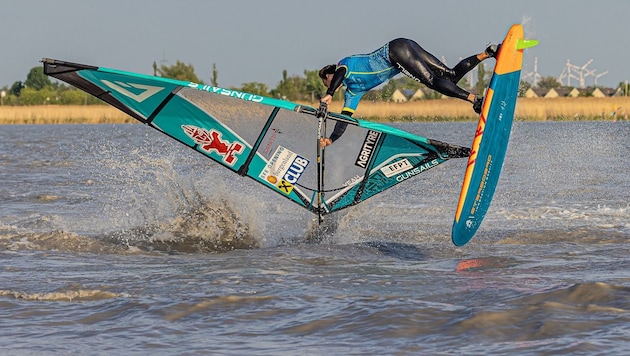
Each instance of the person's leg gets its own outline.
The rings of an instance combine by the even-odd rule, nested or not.
[[[454,84],[450,79],[455,73],[436,58],[421,47],[414,41],[407,39],[397,39],[390,42],[389,47],[389,51],[390,61],[404,74],[419,82],[423,83],[429,88],[447,96],[461,99],[474,103],[475,95],[470,93]]]
[[[455,83],[459,82],[465,74],[469,72],[485,59],[491,58],[495,58],[498,51],[498,45],[490,45],[482,52],[476,55],[471,56],[460,61],[453,69],[454,74],[451,80]]]

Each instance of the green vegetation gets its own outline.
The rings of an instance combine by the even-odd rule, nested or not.
[[[52,82],[47,75],[43,74],[43,68],[38,66],[31,69],[28,74],[24,82],[19,81],[14,83],[11,87],[4,87],[0,89],[0,92],[4,93],[0,99],[0,105],[46,105],[51,104],[74,105],[85,105],[102,104],[102,101],[75,88],[56,82]]]
[[[19,81],[14,83],[11,87],[0,88],[6,94],[1,99],[0,105],[85,105],[102,104],[101,101],[75,88],[59,82],[53,82],[43,72],[43,68],[39,66],[31,69],[24,82]],[[326,89],[318,75],[318,70],[305,70],[302,75],[295,75],[289,76],[286,70],[283,70],[281,79],[275,88],[270,88],[265,84],[257,82],[250,82],[244,83],[239,87],[230,87],[229,89],[292,101],[303,101],[314,102],[325,94]],[[197,75],[193,65],[184,63],[178,60],[175,64],[169,66],[165,65],[158,66],[156,62],[152,63],[153,75],[205,84]],[[389,81],[381,89],[372,91],[366,95],[365,99],[373,101],[389,101],[395,90],[416,90],[425,86],[407,77],[403,77]],[[210,85],[218,86],[218,71],[214,63]],[[439,93],[431,93],[426,97],[430,99],[439,98]],[[340,100],[343,94],[342,90],[335,94],[334,99]],[[464,78],[459,85],[469,86]]]
[[[100,100],[86,94],[78,89],[56,81],[52,81],[43,72],[43,68],[39,66],[31,69],[27,75],[25,82],[18,81],[9,86],[0,87],[0,105],[86,105],[103,104]],[[326,90],[318,75],[318,70],[305,70],[302,75],[289,76],[285,69],[281,79],[275,88],[270,88],[265,84],[257,82],[250,82],[244,83],[239,87],[233,87],[227,88],[254,94],[300,102],[314,102],[325,94]],[[366,94],[363,100],[378,102],[386,102],[391,101],[392,95],[396,90],[407,91],[415,91],[425,86],[405,76],[401,76]],[[193,65],[184,63],[178,60],[175,64],[169,66],[153,64],[153,75],[200,83],[204,83],[196,74]],[[457,84],[475,93],[481,93],[488,84],[491,72],[487,71],[484,66],[477,66],[477,77],[481,79],[472,87],[465,77]],[[537,84],[537,88],[548,89],[562,87],[555,77],[544,77]],[[218,86],[218,71],[214,63],[210,81],[213,86]],[[519,95],[524,96],[526,91],[532,86],[529,82],[521,81]],[[426,91],[425,99],[436,99],[442,97],[438,92]],[[343,89],[335,94],[334,100],[340,100],[343,94]],[[619,87],[627,90],[627,83],[620,83]]]
[[[100,100],[88,95],[82,91],[66,84],[51,80],[43,72],[43,68],[39,66],[31,69],[24,82],[18,81],[9,87],[5,86],[0,89],[3,94],[0,98],[0,105],[86,105],[103,104]],[[294,101],[313,101],[324,95],[326,89],[318,76],[318,70],[304,71],[304,76],[295,75],[290,77],[285,69],[282,74],[282,79],[275,88],[271,89],[265,84],[256,82],[243,83],[240,87],[230,87],[229,89],[242,91],[254,94],[274,97]],[[196,74],[193,65],[178,61],[172,66],[153,64],[153,75],[188,81],[205,84]],[[212,86],[218,86],[218,71],[214,63],[211,81]]]

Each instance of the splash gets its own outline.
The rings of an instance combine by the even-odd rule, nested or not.
[[[526,38],[530,38],[534,39],[537,38],[537,34],[535,28],[535,22],[532,18],[532,17],[526,14],[522,16],[521,24],[523,25],[525,31],[526,37]]]
[[[106,236],[105,240],[131,248],[135,247],[145,251],[158,251],[172,253],[176,252],[191,253],[222,252],[238,249],[250,249],[259,247],[261,241],[254,236],[248,224],[237,210],[231,205],[229,200],[221,199],[219,200],[197,200],[193,205],[182,207],[175,218],[170,222],[148,225],[115,232]]]
[[[149,223],[147,219],[139,221],[134,227],[96,234],[77,233],[58,228],[51,231],[35,231],[29,228],[7,225],[0,226],[0,248],[9,251],[55,251],[81,253],[114,254],[128,254],[153,252],[184,253],[224,252],[236,249],[250,249],[260,247],[263,239],[254,233],[253,223],[246,218],[226,199],[205,199],[199,198],[193,203],[180,206],[173,218],[160,222]],[[48,216],[33,217],[35,227],[54,219]]]
[[[318,218],[311,219],[309,223],[306,228],[304,236],[304,242],[309,243],[321,243],[326,241],[330,241],[337,231],[339,226],[340,214],[332,214],[328,216],[322,222],[318,222]]]
[[[257,222],[256,205],[261,203],[252,200],[245,190],[237,187],[238,181],[228,187],[221,171],[205,161],[200,164],[197,156],[181,157],[176,150],[157,150],[163,155],[156,157],[142,147],[114,160],[108,161],[112,166],[110,172],[98,172],[110,182],[122,187],[118,189],[110,187],[104,189],[103,221],[101,231],[108,231],[100,237],[109,243],[148,252],[191,253],[223,252],[238,249],[250,249],[259,247],[264,240]]]

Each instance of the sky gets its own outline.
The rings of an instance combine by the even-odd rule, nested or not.
[[[370,52],[396,37],[411,38],[452,67],[460,59],[482,51],[487,44],[501,41],[512,24],[523,23],[526,38],[541,40],[539,46],[526,51],[522,76],[531,80],[535,71],[541,76],[559,77],[568,63],[581,67],[593,60],[586,68],[594,74],[585,77],[585,85],[593,85],[598,74],[597,84],[614,87],[630,78],[630,0],[521,0],[478,0],[474,1],[452,0],[346,0],[342,1],[256,0],[219,1],[201,0],[64,0],[46,1],[24,0],[0,0],[0,87],[12,85],[16,80],[24,81],[29,71],[45,57],[152,75],[152,63],[171,65],[178,60],[193,66],[198,77],[208,84],[211,80],[213,64],[217,67],[219,87],[239,87],[246,82],[259,82],[275,89],[285,69],[289,75],[303,75],[305,70],[316,70],[327,64],[335,63],[347,55]],[[572,78],[570,85],[579,86],[579,80]]]

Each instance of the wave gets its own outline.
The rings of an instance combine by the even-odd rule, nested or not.
[[[603,204],[590,205],[586,204],[572,204],[568,206],[554,206],[548,205],[544,206],[520,208],[511,206],[508,210],[497,207],[488,218],[502,219],[513,223],[532,224],[550,226],[556,225],[561,226],[593,226],[597,227],[623,230],[627,231],[630,230],[630,204],[626,204],[616,207]]]
[[[482,334],[496,341],[503,338],[507,341],[527,341],[558,337],[579,332],[586,332],[598,329],[598,326],[609,327],[611,322],[623,323],[630,311],[630,300],[626,297],[630,291],[630,287],[614,285],[600,282],[592,282],[559,287],[497,303],[487,308],[493,310],[475,310],[471,315],[456,323],[454,330],[455,334],[464,333]]]
[[[226,202],[209,201],[200,203],[178,214],[170,221],[119,229],[98,235],[79,234],[59,229],[50,231],[25,231],[24,227],[0,226],[0,248],[11,251],[32,250],[114,254],[145,253],[218,253],[241,249],[256,249],[264,247],[290,246],[298,244],[317,244],[362,245],[377,249],[382,253],[405,259],[422,259],[426,253],[419,254],[415,251],[421,246],[436,254],[446,248],[442,253],[454,254],[447,229],[441,232],[421,230],[399,231],[391,230],[388,225],[380,226],[348,226],[344,224],[344,217],[338,218],[329,215],[322,226],[312,220],[301,230],[292,227],[289,238],[273,238],[277,231],[270,231],[271,236],[267,236],[245,219]],[[586,227],[569,229],[553,229],[537,231],[520,230],[516,231],[483,230],[466,250],[472,253],[483,246],[494,245],[523,245],[580,244],[585,245],[624,244],[627,240],[627,233],[605,228]],[[489,264],[477,261],[471,265],[462,265],[457,268],[462,271],[492,268],[499,262],[498,268],[510,265],[512,261],[494,260]],[[42,221],[49,221],[51,217],[42,217]],[[275,226],[280,231],[284,226]]]
[[[200,315],[204,315],[204,311],[222,309],[237,309],[243,307],[251,307],[252,305],[269,303],[278,299],[276,296],[242,296],[228,295],[226,296],[217,296],[208,298],[196,303],[182,303],[169,306],[163,310],[164,317],[167,321],[171,322],[192,317],[197,317]],[[273,312],[265,312],[266,316],[268,316]]]
[[[107,291],[97,290],[86,290],[80,289],[78,290],[61,291],[38,293],[30,293],[19,291],[0,290],[0,296],[12,297],[16,299],[35,301],[96,301],[110,299],[120,297],[121,295]]]
[[[121,246],[107,243],[96,238],[86,236],[82,236],[74,233],[60,230],[46,232],[5,232],[0,238],[0,247],[6,250],[12,251],[29,250],[77,252],[84,253],[102,253],[117,254],[129,252]]]
[[[627,242],[628,237],[628,233],[605,227],[601,228],[595,227],[579,227],[581,228],[559,229],[548,229],[537,231],[516,231],[506,233],[496,242],[500,244],[512,244],[516,245],[565,243],[586,244],[608,244],[623,243]]]
[[[50,250],[71,252],[121,254],[144,252],[191,253],[223,252],[238,249],[252,249],[260,246],[262,240],[253,233],[249,225],[227,201],[207,200],[198,200],[196,204],[183,209],[169,222],[147,224],[105,233],[99,236],[89,236],[63,230],[43,231],[25,231],[24,227],[0,226],[0,246],[7,250]],[[46,216],[30,219],[46,222],[52,219]],[[40,225],[32,221],[32,225]]]

